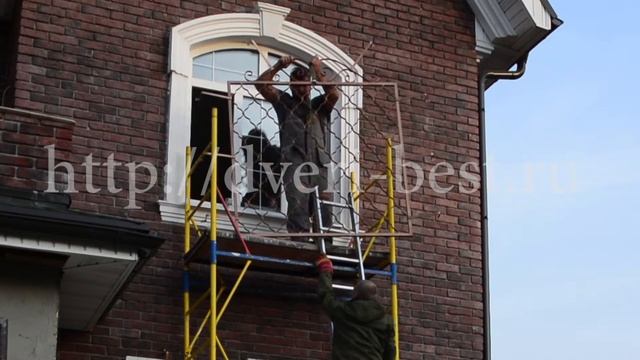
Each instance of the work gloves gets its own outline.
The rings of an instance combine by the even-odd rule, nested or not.
[[[316,260],[315,264],[318,270],[318,272],[323,273],[328,273],[332,274],[333,272],[333,265],[330,259],[325,255],[323,255],[317,260]]]

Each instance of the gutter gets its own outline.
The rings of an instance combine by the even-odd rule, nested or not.
[[[481,233],[482,250],[483,284],[483,325],[485,333],[483,347],[483,360],[491,360],[490,305],[489,266],[488,223],[487,179],[486,162],[485,92],[489,81],[506,80],[516,80],[522,77],[525,72],[529,53],[525,53],[517,62],[517,67],[515,71],[486,71],[480,76],[479,83],[480,136],[480,153],[481,163],[480,170],[483,183],[481,197],[482,204],[481,209],[482,228]],[[551,6],[548,0],[541,0],[547,11],[551,14],[552,20],[552,27],[550,31],[535,44],[532,49],[544,40],[563,23]]]
[[[485,91],[488,80],[517,80],[525,74],[528,53],[517,62],[517,69],[513,71],[499,72],[501,71],[491,71],[483,73],[479,80],[480,135],[479,139],[480,143],[480,153],[481,165],[480,169],[482,182],[481,207],[482,230],[481,228],[483,283],[483,325],[484,329],[483,360],[491,360],[490,315],[489,262],[488,227],[488,209],[487,200],[488,196],[487,189],[486,148],[485,107]]]

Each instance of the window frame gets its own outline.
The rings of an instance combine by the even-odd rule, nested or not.
[[[184,224],[184,213],[185,149],[190,140],[191,101],[193,87],[199,87],[200,80],[192,77],[192,57],[218,49],[244,48],[255,51],[252,40],[272,54],[289,54],[302,59],[310,59],[316,55],[322,58],[333,58],[344,64],[354,64],[352,68],[353,72],[343,72],[335,65],[327,64],[330,69],[342,75],[337,81],[350,82],[362,81],[362,70],[351,57],[327,40],[310,30],[284,20],[289,11],[287,8],[258,2],[258,13],[231,13],[212,15],[188,21],[174,27],[171,33],[169,61],[170,84],[167,132],[167,161],[165,169],[164,199],[159,200],[161,218],[163,222]],[[347,96],[357,104],[352,107],[348,102],[340,100],[343,104],[341,117],[350,120],[341,125],[344,132],[353,127],[358,132],[358,109],[362,103],[362,92],[352,89]],[[358,159],[350,154],[359,154],[359,137],[355,135],[346,137],[347,146],[355,151],[342,151],[341,164],[355,164],[348,170],[359,174]],[[208,212],[209,205],[202,208],[194,214],[194,220],[199,224],[205,226],[209,225]],[[222,212],[218,220],[220,230],[232,230],[231,223]],[[256,210],[249,208],[238,209],[238,213],[244,216],[257,215]],[[273,212],[274,221],[286,221],[286,215]],[[349,191],[350,187],[345,181],[341,181],[340,191]],[[266,63],[264,56],[259,56],[259,64]],[[227,92],[226,88],[219,87],[217,91]],[[246,223],[250,223],[252,219],[242,219]],[[198,203],[194,200],[190,200],[193,205]]]
[[[258,56],[258,64],[256,78],[273,64],[269,64],[266,60],[270,55],[285,56],[284,52],[264,47],[257,49],[254,46],[239,42],[222,42],[215,44],[208,44],[196,47],[191,51],[192,59],[205,54],[221,51],[234,50],[241,50],[257,52]],[[267,101],[255,88],[240,89],[231,93],[231,88],[226,82],[210,81],[192,76],[192,89],[195,87],[227,94],[233,94],[233,106],[240,109],[245,97],[250,97],[262,101]],[[276,219],[282,219],[286,211],[287,207],[286,198],[283,191],[281,197],[280,208],[278,211],[266,209],[258,209],[247,207],[242,207],[237,194],[232,193],[232,201],[229,205],[238,213],[242,214],[260,216],[260,215]],[[233,156],[239,151],[240,138],[238,138],[237,134],[232,130],[230,142],[233,154],[226,154]],[[202,206],[205,210],[210,208],[211,204],[209,201],[205,201]],[[218,121],[228,121],[228,119],[218,119]],[[192,199],[192,203],[197,204],[198,201]],[[213,70],[215,73],[215,59]],[[218,209],[223,210],[220,204]],[[232,109],[228,110],[232,113]],[[231,128],[233,124],[229,124]]]

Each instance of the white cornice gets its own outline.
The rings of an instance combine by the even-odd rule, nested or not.
[[[475,24],[476,38],[476,50],[482,57],[487,56],[491,54],[494,50],[494,46],[485,33],[478,21],[476,20]]]
[[[261,2],[257,2],[257,7],[260,18],[260,35],[270,37],[277,39],[281,31],[284,20],[290,11],[291,9]]]
[[[498,38],[502,38],[516,35],[515,30],[509,20],[496,0],[467,0],[474,12],[477,20],[480,24],[488,37],[492,41]]]
[[[558,18],[547,0],[467,0],[474,13],[476,21],[476,52],[483,68],[495,70],[507,70],[517,61],[528,53],[562,23]]]
[[[276,5],[263,2],[257,2],[257,8],[258,12],[263,13],[261,12],[276,14],[285,17],[289,14],[290,10],[290,9],[285,7],[279,6]]]

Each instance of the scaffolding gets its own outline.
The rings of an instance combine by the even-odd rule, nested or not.
[[[288,240],[299,238],[323,239],[332,238],[337,240],[359,238],[366,244],[361,263],[367,277],[378,276],[390,278],[390,297],[396,354],[395,359],[400,360],[399,332],[397,238],[411,236],[410,198],[407,191],[401,199],[396,184],[397,180],[405,189],[408,181],[401,165],[402,157],[396,145],[402,145],[402,136],[397,85],[393,83],[331,83],[342,89],[342,108],[334,118],[343,125],[339,134],[329,131],[330,136],[336,136],[347,151],[335,151],[344,160],[338,168],[336,203],[343,202],[345,197],[350,196],[359,219],[363,219],[363,212],[368,220],[362,223],[368,230],[355,234],[357,230],[344,225],[341,214],[334,212],[334,230],[320,234],[315,232],[292,234],[273,221],[274,208],[261,212],[254,209],[252,222],[244,222],[240,196],[235,194],[224,194],[219,187],[219,159],[225,158],[241,165],[242,151],[231,143],[228,154],[220,152],[218,108],[211,108],[211,142],[197,153],[191,146],[186,147],[183,278],[184,328],[184,359],[197,359],[202,351],[208,349],[208,359],[229,358],[218,332],[218,325],[249,269],[306,277],[315,276],[315,260],[320,254],[319,246]],[[390,119],[388,110],[363,112],[362,103],[369,88],[391,89],[392,96],[382,95],[385,106],[395,107],[396,125],[386,127],[379,121],[368,124],[376,135],[382,135],[382,149],[374,149],[360,156],[367,146],[349,144],[349,131],[353,131],[360,137],[367,132],[357,123],[360,118]],[[231,94],[260,82],[254,81],[229,82],[228,96],[230,137],[238,141],[242,134],[234,134],[242,118],[250,119],[249,111],[241,108]],[[210,184],[202,197],[197,201],[192,200],[192,177],[197,168],[207,164],[206,158],[210,159],[207,174]],[[205,264],[208,268],[208,289],[192,300],[193,291],[191,271],[195,264]],[[241,269],[230,289],[221,283],[218,269],[223,265]],[[334,264],[335,278],[354,279],[360,271],[356,265]],[[339,254],[351,254],[349,243],[334,242],[333,250]],[[234,185],[247,180],[247,168],[233,173]],[[261,118],[275,120],[266,108]],[[284,86],[295,83],[269,82],[276,86]],[[310,86],[326,86],[327,83],[310,82]],[[398,225],[398,209],[403,223]],[[365,184],[365,173],[372,180]],[[381,144],[368,139],[369,144]],[[345,192],[345,177],[349,183]],[[285,242],[289,248],[282,248]],[[203,218],[203,210],[208,212]]]

